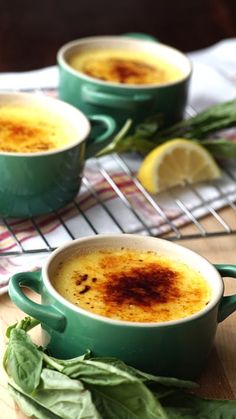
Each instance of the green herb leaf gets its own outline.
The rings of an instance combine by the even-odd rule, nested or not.
[[[86,353],[80,356],[70,359],[66,359],[64,360],[55,358],[51,356],[49,356],[45,353],[43,353],[43,360],[45,365],[50,368],[50,367],[60,372],[64,370],[65,370],[66,367],[73,370],[74,366],[77,366],[78,363],[84,360],[91,358],[91,353],[92,352],[88,351]]]
[[[92,400],[90,391],[84,388],[84,386],[81,381],[70,378],[60,372],[44,368],[42,371],[40,385],[34,395],[34,399],[43,406],[49,409],[60,417],[71,419],[100,419],[101,417],[94,405]]]
[[[42,369],[40,386],[35,390],[34,395],[27,395],[28,397],[27,401],[33,401],[37,403],[37,407],[41,409],[46,409],[45,411],[55,416],[56,417],[68,419],[101,419],[100,415],[96,409],[91,398],[91,393],[85,389],[82,383],[78,380],[73,380],[57,371],[46,369]],[[17,386],[16,390],[20,390]]]
[[[37,349],[36,345],[34,345],[31,339],[24,330],[17,328],[13,328],[11,331],[8,346],[6,353],[4,357],[4,366],[8,374],[25,392],[29,394],[33,392],[37,387],[40,380],[40,376],[42,368],[42,358],[43,360],[42,352]]]
[[[120,139],[116,141],[112,141],[107,147],[105,147],[99,151],[96,155],[96,157],[100,157],[113,153],[118,153],[137,152],[144,155],[146,154],[153,149],[153,147],[157,145],[152,142],[154,141],[150,141],[144,138],[139,138],[137,139],[135,135],[133,136],[129,136],[122,139],[120,137]]]
[[[232,157],[229,150],[233,150],[233,156],[235,156],[235,146],[232,141],[225,139],[218,141],[216,134],[220,131],[232,127],[236,125],[236,100],[222,103],[212,106],[193,117],[184,120],[167,128],[162,128],[160,115],[155,116],[147,119],[141,124],[135,127],[129,121],[129,129],[123,130],[112,140],[108,146],[100,150],[97,157],[112,153],[138,152],[144,155],[148,153],[155,147],[169,140],[176,138],[184,138],[197,141],[206,146],[213,155],[219,157]],[[204,144],[202,140],[207,140],[210,136],[214,138],[209,142]]]
[[[4,360],[4,366],[9,376],[9,389],[14,399],[26,415],[41,419],[147,419],[191,419],[195,418],[214,419],[235,419],[236,401],[206,400],[178,389],[192,389],[196,384],[192,382],[174,378],[153,376],[129,366],[120,360],[112,358],[92,358],[90,352],[76,358],[65,360],[57,359],[49,356],[35,345],[25,331],[37,324],[28,318],[8,329],[10,337]]]
[[[149,389],[144,385],[142,381],[125,371],[110,364],[96,361],[97,360],[84,360],[73,366],[68,366],[63,369],[63,373],[71,377],[80,379],[85,384],[86,384],[92,393],[96,405],[98,409],[101,404],[104,404],[105,413],[104,417],[111,417],[107,414],[114,411],[113,418],[138,418],[142,419],[163,418],[167,418],[160,404],[155,398]]]
[[[108,381],[107,386],[89,386],[95,404],[97,408],[102,414],[102,418],[117,419],[158,419],[156,418],[168,419],[169,417],[166,413],[159,402],[152,393],[143,383],[138,380],[131,382],[116,386],[110,386]]]
[[[209,400],[200,398],[196,396],[184,393],[177,392],[161,401],[167,413],[171,419],[191,419],[195,418],[210,419],[221,419],[225,418],[230,419],[236,419],[236,401],[222,400]]]
[[[214,139],[202,140],[198,142],[205,147],[215,158],[222,158],[231,159],[229,158],[235,159],[236,157],[236,142],[231,140],[216,138],[218,139]]]
[[[36,401],[18,389],[17,389],[12,385],[8,385],[9,392],[12,397],[21,410],[26,416],[33,417],[39,419],[60,419],[60,417],[52,412],[39,405]]]
[[[127,365],[121,360],[115,358],[101,357],[102,358],[96,357],[98,358],[91,358],[90,361],[101,362],[111,365],[139,379],[146,384],[152,384],[156,383],[164,386],[176,388],[191,389],[198,387],[198,384],[192,381],[177,379],[172,377],[168,377],[158,376],[146,373],[135,368]]]
[[[16,328],[24,330],[26,332],[30,330],[36,326],[40,323],[39,321],[33,318],[28,316],[29,317],[26,317],[19,322],[12,325],[7,328],[6,335],[9,339],[11,332],[11,330]]]
[[[236,124],[236,99],[230,101],[221,103],[214,105],[199,113],[195,116],[186,119],[170,127],[165,128],[157,133],[157,138],[163,138],[168,139],[176,137],[193,138],[201,139],[221,130],[232,127]]]

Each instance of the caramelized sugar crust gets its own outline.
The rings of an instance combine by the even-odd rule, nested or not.
[[[126,249],[118,250],[103,250],[74,256],[59,266],[52,281],[54,286],[60,294],[73,303],[89,311],[108,317],[121,320],[139,322],[156,322],[174,320],[186,317],[200,310],[209,303],[211,292],[209,286],[202,276],[182,262],[169,259],[153,252],[143,252]]]
[[[33,109],[29,107],[19,106],[2,106],[0,109],[0,151],[9,152],[29,153],[40,152],[56,149],[64,146],[76,139],[76,134],[70,126],[64,122],[57,116],[54,115],[49,112]]]
[[[183,75],[179,68],[178,68],[159,57],[149,54],[135,51],[119,50],[106,50],[99,49],[80,52],[71,56],[68,61],[71,66],[76,70],[78,70],[87,75],[96,79],[121,84],[135,85],[158,84],[168,83],[180,79]]]

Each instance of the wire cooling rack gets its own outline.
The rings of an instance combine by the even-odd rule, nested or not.
[[[112,154],[112,155],[95,159],[89,159],[86,163],[85,170],[79,194],[67,207],[48,215],[26,219],[0,219],[0,257],[49,253],[65,242],[84,236],[108,233],[121,233],[140,234],[161,237],[174,241],[213,237],[236,234],[236,166],[234,161],[220,162],[222,177],[218,180],[213,182],[175,188],[165,193],[153,196],[146,191],[136,177],[136,173],[141,161],[139,155],[124,155]],[[195,110],[189,105],[186,111],[186,116],[192,116],[196,114]],[[40,94],[45,93],[40,89]]]
[[[45,217],[34,217],[27,220],[14,220],[5,218],[1,220],[1,228],[8,234],[11,246],[1,250],[0,255],[5,256],[50,252],[66,241],[71,240],[87,235],[94,235],[104,233],[129,233],[163,237],[172,240],[194,239],[205,237],[212,237],[236,233],[236,226],[232,225],[236,215],[236,169],[234,164],[221,165],[222,179],[210,183],[172,189],[167,193],[163,193],[156,197],[149,194],[142,186],[135,175],[136,169],[140,162],[138,156],[121,156],[116,153],[111,156],[88,160],[84,176],[82,180],[82,187],[77,199],[71,203],[65,208],[50,215],[45,222]],[[230,222],[225,218],[225,207],[229,216]],[[53,226],[52,229],[48,228],[51,222]],[[28,236],[24,236],[25,231],[29,232]]]

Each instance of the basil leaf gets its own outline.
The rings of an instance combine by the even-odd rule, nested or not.
[[[36,345],[34,345],[31,339],[23,329],[13,328],[11,331],[8,346],[6,353],[4,357],[4,366],[8,374],[25,392],[29,394],[33,392],[37,387],[40,380],[40,376],[42,368],[42,352],[37,349]]]
[[[89,390],[85,389],[81,381],[72,379],[57,371],[44,368],[41,375],[41,382],[34,395],[34,399],[43,406],[56,414],[60,417],[68,419],[100,419],[101,417],[93,403]]]
[[[175,394],[162,400],[162,403],[167,413],[171,419],[191,419],[195,418],[208,419],[221,419],[225,418],[230,419],[236,419],[236,400],[228,401],[230,400],[213,400],[203,399],[196,396],[184,393],[175,392]]]
[[[216,138],[218,139],[211,139],[199,141],[199,144],[203,145],[214,157],[219,158],[236,158],[236,141],[235,141],[224,139]]]
[[[149,138],[156,134],[160,128],[164,125],[163,115],[161,114],[157,114],[145,119],[145,121],[137,126],[135,130],[135,134],[137,138]]]
[[[103,418],[116,419],[155,419],[159,418],[164,419],[168,419],[169,417],[151,392],[144,384],[137,380],[136,382],[128,383],[116,386],[110,386],[109,383],[105,386],[89,386],[95,404],[97,408],[101,413]]]
[[[79,380],[71,379],[57,371],[44,368],[42,371],[40,384],[33,395],[27,395],[27,401],[31,403],[31,408],[34,401],[39,409],[45,409],[45,411],[54,416],[49,416],[47,417],[70,419],[102,419],[92,400],[90,391],[84,388],[84,385]],[[16,391],[20,391],[21,395],[25,393],[11,381],[11,383]]]
[[[192,381],[178,379],[173,377],[168,377],[158,376],[146,373],[137,369],[133,367],[129,366],[122,361],[118,359],[114,358],[102,357],[101,358],[97,357],[98,358],[91,358],[90,361],[103,362],[114,366],[126,372],[143,381],[146,385],[156,383],[169,387],[190,389],[198,387],[198,384]]]
[[[92,360],[84,360],[75,365],[64,368],[63,373],[71,377],[80,379],[89,388],[92,393],[95,404],[106,419],[113,411],[113,418],[137,418],[142,419],[167,418],[161,405],[155,398],[149,389],[136,377],[112,365]],[[101,406],[104,406],[101,412]]]
[[[128,373],[112,365],[97,361],[93,360],[84,360],[74,365],[65,367],[62,372],[72,378],[78,378],[84,382],[89,384],[100,385],[106,385],[109,381],[109,385],[115,386],[130,381],[132,382],[136,380],[136,378]]]
[[[39,321],[31,317],[27,316],[18,323],[16,323],[8,327],[6,331],[6,335],[9,339],[11,332],[11,330],[15,328],[21,329],[27,332],[39,324]]]
[[[225,102],[212,106],[196,115],[186,119],[166,128],[162,128],[163,122],[160,115],[153,116],[145,120],[139,125],[133,127],[129,119],[129,125],[127,130],[122,130],[120,134],[115,137],[107,146],[100,150],[97,156],[102,156],[111,153],[139,152],[143,155],[149,153],[152,149],[168,140],[176,138],[184,138],[201,142],[207,139],[220,131],[230,128],[236,125],[236,99],[231,101]],[[223,149],[223,157],[235,157],[236,154],[234,145],[225,138],[225,144],[218,143],[214,145],[212,144],[207,145],[208,150],[215,156],[221,156],[220,150]],[[233,156],[229,153],[229,149],[233,150]]]
[[[8,385],[8,389],[10,394],[23,413],[27,416],[32,417],[39,419],[60,419],[60,417],[58,416],[41,406],[34,400],[22,392],[10,385]]]
[[[154,142],[157,138],[163,138],[168,139],[181,136],[187,138],[196,138],[200,139],[205,138],[215,132],[234,126],[236,123],[236,99],[229,101],[225,102],[214,105],[200,112],[195,116],[186,119],[175,124],[170,127],[165,128],[159,131],[155,137],[155,134],[153,138]]]
[[[80,362],[91,357],[91,353],[92,352],[88,351],[86,353],[82,355],[71,359],[67,359],[63,360],[64,359],[59,359],[49,356],[45,353],[43,353],[43,358],[44,364],[48,367],[54,368],[56,370],[61,372],[62,371],[66,368],[64,367],[68,367],[72,368],[73,366],[78,364],[78,362]]]
[[[191,389],[195,387],[196,383],[169,377],[160,377],[145,373],[127,365],[123,361],[113,358],[92,358],[90,352],[76,358],[65,360],[57,359],[49,356],[32,342],[26,331],[35,326],[35,321],[28,318],[9,328],[9,342],[4,357],[4,366],[10,377],[10,391],[13,397],[23,411],[28,415],[40,419],[157,419],[191,419],[195,417],[205,419],[235,419],[236,401],[218,400],[206,400],[177,389]]]

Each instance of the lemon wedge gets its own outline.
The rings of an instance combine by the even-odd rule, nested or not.
[[[204,147],[193,141],[179,138],[170,140],[155,148],[145,157],[139,169],[137,177],[141,183],[150,193],[155,194],[175,186],[195,183],[219,178],[221,174],[220,169],[211,155]]]

